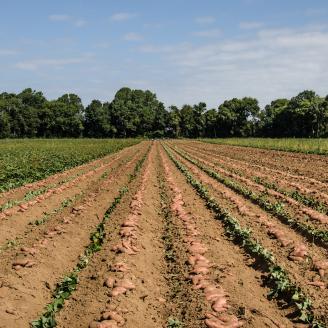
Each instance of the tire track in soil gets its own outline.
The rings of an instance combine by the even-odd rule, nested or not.
[[[194,222],[199,232],[199,237],[208,250],[206,256],[213,264],[211,276],[214,281],[222,287],[228,294],[228,303],[231,307],[228,314],[234,315],[244,322],[243,327],[294,327],[286,317],[290,312],[290,310],[281,308],[275,301],[268,301],[267,296],[269,289],[262,285],[262,271],[253,267],[253,260],[248,257],[238,246],[226,239],[224,230],[220,223],[213,219],[213,213],[206,209],[204,202],[196,195],[192,187],[187,184],[184,178],[165,154],[164,155],[173,174],[174,180],[182,191],[184,203],[184,209],[194,217]],[[234,327],[227,325],[216,326],[219,327]]]
[[[7,264],[2,267],[0,279],[0,297],[3,301],[0,305],[1,322],[0,327],[27,327],[30,321],[36,318],[38,313],[42,311],[45,304],[51,300],[51,290],[53,290],[55,285],[65,272],[72,270],[75,266],[80,254],[89,243],[90,233],[99,222],[98,217],[102,217],[108,206],[122,185],[126,184],[129,178],[128,174],[133,172],[133,167],[134,160],[126,165],[123,175],[112,176],[98,193],[100,194],[92,194],[86,198],[87,201],[78,213],[72,213],[70,219],[73,224],[66,224],[65,230],[60,230],[49,240],[56,239],[55,241],[48,242],[48,246],[41,250],[37,258],[39,264],[27,269],[23,268],[17,272],[12,270],[9,257]],[[146,143],[143,144],[144,150],[138,154],[139,158],[145,151]]]
[[[117,327],[117,320],[125,323],[124,327],[163,327],[165,318],[164,308],[166,289],[166,282],[164,278],[165,269],[163,244],[161,239],[162,231],[162,219],[160,215],[160,208],[158,188],[156,177],[157,160],[154,156],[154,146],[153,146],[142,174],[134,186],[113,213],[110,220],[106,225],[106,231],[111,237],[94,257],[88,267],[80,274],[80,283],[72,299],[67,302],[64,308],[58,315],[58,327],[88,327]],[[119,290],[123,285],[127,287],[125,291]],[[101,320],[103,316],[102,324],[94,320]],[[120,250],[117,254],[118,246]]]
[[[228,188],[207,175],[194,165],[175,153],[176,158],[192,172],[195,177],[201,181],[220,204],[236,217],[242,225],[252,229],[252,232],[264,247],[271,251],[297,284],[310,296],[314,306],[314,311],[317,316],[323,320],[328,317],[328,308],[325,301],[328,297],[328,273],[321,277],[318,271],[313,265],[311,258],[327,263],[327,249],[318,246],[313,243],[309,242],[295,231],[292,230],[285,226],[276,219],[243,198]],[[298,245],[306,246],[306,254],[301,261],[292,261],[290,256]],[[282,232],[279,237],[270,238],[269,230]],[[319,289],[318,286],[309,285],[313,282],[320,282],[323,289]]]
[[[110,160],[108,164],[100,167],[97,171],[89,170],[93,174],[84,177],[80,176],[78,181],[74,184],[68,182],[66,190],[59,189],[59,191],[55,191],[50,195],[48,199],[42,200],[34,206],[30,207],[26,210],[16,212],[13,216],[0,220],[0,246],[24,233],[28,223],[42,217],[45,212],[49,213],[60,206],[65,199],[73,197],[81,192],[90,190],[97,181],[106,170],[117,167],[122,159],[135,152],[134,148],[123,149],[121,152],[117,153],[114,159]],[[62,189],[62,186],[57,187]]]

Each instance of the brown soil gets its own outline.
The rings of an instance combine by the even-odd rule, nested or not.
[[[260,184],[253,181],[251,176],[243,176],[221,167],[214,164],[210,156],[199,155],[197,152],[188,150],[188,155],[200,162],[202,164],[218,173],[222,176],[236,182],[240,185],[245,187],[259,194],[265,194],[267,200],[273,203],[280,202],[292,217],[296,218],[300,221],[321,230],[327,230],[328,224],[328,216],[302,204],[294,199],[274,190],[267,188]]]
[[[284,325],[287,327],[293,327],[285,317],[287,314],[286,310],[279,309],[275,302],[268,301],[266,297],[269,290],[261,285],[261,272],[253,269],[249,258],[236,246],[226,239],[223,228],[220,223],[213,219],[214,215],[206,209],[204,202],[195,195],[195,191],[187,184],[185,180],[173,165],[172,163],[167,160],[168,164],[173,175],[176,183],[182,191],[183,195],[184,206],[187,211],[192,214],[194,221],[199,232],[198,238],[202,240],[207,249],[206,256],[213,265],[211,276],[218,285],[222,286],[228,295],[230,308],[229,314],[237,316],[243,322],[245,327],[278,327]],[[205,298],[200,292],[199,297]]]
[[[258,171],[279,176],[281,178],[289,180],[295,189],[299,185],[307,187],[311,191],[321,192],[328,196],[327,163],[327,156],[312,155],[274,151],[244,147],[239,147],[220,145],[216,145],[199,142],[187,142],[194,149],[204,150],[214,156],[218,156],[228,162],[232,162],[250,167],[257,173]],[[185,141],[179,141],[176,143],[186,145]]]
[[[240,247],[227,238],[224,227],[173,164],[158,141],[154,142],[139,173],[105,225],[106,239],[101,249],[92,256],[86,268],[79,272],[77,288],[56,315],[57,327],[123,328],[175,328],[182,324],[184,328],[261,327],[308,327],[292,322],[294,308],[281,301],[269,300],[267,296],[269,289],[264,283],[266,275],[264,266],[250,258]],[[47,199],[19,211],[19,206],[14,207],[14,213],[0,220],[0,327],[28,327],[32,320],[38,319],[52,299],[52,292],[59,281],[75,267],[89,242],[89,237],[120,190],[127,183],[136,163],[146,152],[151,142],[144,142],[105,158],[48,178],[44,185],[58,183],[50,188],[61,192],[51,193]],[[328,275],[317,263],[327,261],[327,249],[311,242],[258,207],[210,177],[175,153],[175,157],[188,168],[193,175],[207,186],[210,194],[240,222],[242,226],[251,228],[253,236],[266,248],[272,252],[277,260],[314,302],[315,314],[327,319]],[[241,155],[243,148],[210,145],[197,142],[178,141],[169,144],[177,145],[199,160],[257,192],[261,189],[252,179],[250,163],[263,166],[270,170],[280,170],[285,178],[285,185],[294,180],[289,175],[304,175],[300,182],[308,187],[313,178],[324,186],[327,181],[297,162],[303,155],[278,152],[273,162],[269,160],[270,152],[248,149]],[[10,199],[20,200],[29,189],[41,187],[36,183],[31,187],[23,187],[7,194],[0,202]],[[50,213],[41,225],[28,224],[43,217],[43,212]],[[309,156],[307,163],[324,163],[315,156]],[[60,204],[67,198],[75,198],[66,208]],[[59,182],[71,178],[74,182],[66,189],[58,189],[71,182]],[[290,207],[296,212],[301,209],[296,203]],[[326,289],[314,286],[319,280]],[[233,176],[234,170],[241,171],[242,175]],[[293,162],[287,171],[287,161]],[[254,155],[263,156],[252,161]],[[223,166],[214,166],[217,160]],[[269,171],[261,170],[267,177]],[[7,243],[15,239],[15,243]]]
[[[36,203],[23,210],[20,206],[16,206],[10,209],[12,215],[0,220],[0,246],[4,246],[8,241],[12,241],[31,229],[30,228],[29,223],[33,222],[41,218],[46,213],[51,213],[55,210],[60,208],[63,201],[96,189],[102,179],[102,174],[107,173],[109,174],[116,169],[120,173],[120,165],[124,164],[124,162],[135,156],[142,145],[136,148],[138,149],[131,148],[125,149],[120,152],[106,164],[101,165],[97,170],[92,169],[83,174],[71,181],[55,188],[52,188],[53,192],[49,196],[43,197]],[[62,189],[65,185],[66,189]]]
[[[27,192],[35,191],[47,186],[60,184],[66,180],[74,177],[83,172],[87,172],[97,168],[107,163],[117,156],[118,153],[114,153],[101,158],[100,158],[84,164],[64,171],[50,176],[44,179],[31,183],[0,193],[0,206],[7,202],[11,200],[13,201],[22,200]],[[126,150],[132,147],[126,147],[125,150]]]
[[[30,321],[37,318],[51,298],[51,292],[64,274],[72,270],[77,263],[80,255],[89,243],[89,236],[99,222],[120,188],[127,183],[128,174],[132,173],[136,160],[129,162],[124,169],[124,174],[118,174],[109,175],[107,179],[83,198],[79,205],[55,218],[54,222],[50,221],[39,229],[34,229],[24,241],[25,252],[20,248],[10,249],[3,254],[1,258],[0,281],[0,298],[5,301],[0,302],[0,314],[1,320],[0,327],[27,327]],[[30,259],[34,265],[20,268],[15,267],[17,260],[23,260]],[[147,148],[145,144],[138,157],[140,158]]]
[[[179,161],[189,168],[193,175],[205,185],[221,206],[228,210],[233,216],[239,220],[243,227],[247,227],[252,229],[253,235],[263,246],[272,252],[279,262],[287,271],[293,279],[311,298],[314,302],[315,312],[319,317],[326,318],[328,315],[328,309],[325,300],[328,296],[328,276],[326,273],[322,278],[319,274],[319,270],[312,263],[320,258],[320,261],[327,262],[327,249],[315,244],[299,235],[297,232],[279,222],[278,220],[234,192],[222,184],[213,179],[194,165],[175,154]],[[301,245],[305,246],[306,252],[305,256],[301,259],[293,258],[293,253],[296,247]],[[311,283],[321,281],[324,289],[319,288]]]
[[[257,177],[268,183],[274,184],[283,190],[290,192],[294,192],[296,191],[303,195],[313,198],[328,205],[328,186],[324,184],[315,184],[311,181],[309,183],[303,179],[299,179],[299,177],[295,177],[283,171],[273,170],[263,166],[255,165],[251,163],[229,158],[225,156],[214,153],[206,148],[194,147],[189,144],[179,144],[183,149],[191,152],[195,152],[199,155],[211,158],[214,164],[231,172],[245,176],[253,179]]]

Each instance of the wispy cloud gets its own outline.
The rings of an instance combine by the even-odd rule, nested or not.
[[[138,15],[135,13],[125,12],[122,12],[114,14],[109,18],[113,21],[118,22],[126,21],[136,17]]]
[[[21,61],[15,64],[16,68],[23,70],[28,70],[33,71],[37,70],[41,68],[53,68],[58,69],[63,68],[63,67],[68,65],[79,64],[85,62],[87,58],[87,56],[85,57],[68,58],[64,59],[36,59]]]
[[[262,105],[278,97],[291,97],[305,89],[313,89],[322,95],[327,95],[328,75],[328,28],[321,28],[308,27],[300,29],[285,28],[279,29],[261,29],[252,35],[242,39],[210,40],[204,45],[197,45],[187,44],[183,47],[171,45],[165,48],[148,46],[140,49],[140,51],[156,52],[156,56],[161,56],[165,70],[160,78],[172,81],[172,83],[162,88],[162,92],[170,103],[175,103],[179,104],[197,102],[205,98],[210,106],[216,105],[221,101],[228,98],[248,96],[257,97]]]
[[[79,19],[75,21],[74,24],[76,27],[83,27],[87,24],[86,20],[80,19]]]
[[[49,20],[53,22],[67,22],[72,24],[76,27],[80,28],[85,26],[87,22],[83,19],[81,18],[77,18],[67,14],[53,14],[49,16],[48,15]]]
[[[18,51],[10,49],[0,49],[0,56],[8,56],[15,55],[19,52]]]
[[[124,40],[129,41],[139,41],[143,40],[143,36],[141,34],[133,32],[132,32],[125,34],[123,38]]]
[[[53,14],[49,16],[49,20],[52,21],[69,21],[71,18],[71,16],[66,14]]]
[[[240,25],[240,28],[245,30],[250,29],[258,29],[262,27],[263,27],[263,23],[259,22],[251,21],[246,21],[244,22],[240,22],[239,27]]]
[[[106,41],[102,41],[104,42],[99,42],[94,45],[94,47],[102,49],[107,49],[111,47],[111,43]]]
[[[195,19],[195,22],[199,24],[211,24],[215,22],[216,20],[216,18],[212,16],[200,16]]]
[[[219,29],[208,29],[210,30],[205,30],[194,32],[193,35],[198,37],[209,38],[214,38],[218,37],[222,35],[222,31]]]

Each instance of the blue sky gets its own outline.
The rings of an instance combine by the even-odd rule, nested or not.
[[[328,2],[324,0],[178,0],[155,1],[147,0],[55,0],[1,0],[0,29],[0,91],[18,92],[27,87],[43,91],[51,100],[67,92],[77,93],[87,105],[91,99],[110,100],[121,86],[153,90],[165,105],[204,102],[210,107],[216,107],[227,98],[249,96],[257,97],[262,106],[277,97],[291,97],[305,89],[313,89],[323,96],[328,93]]]

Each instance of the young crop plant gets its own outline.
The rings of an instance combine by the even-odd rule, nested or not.
[[[278,150],[310,154],[327,155],[328,153],[328,145],[327,138],[318,139],[314,138],[307,138],[309,139],[301,138],[260,138],[226,138],[222,139],[218,138],[219,139],[202,139],[200,140],[207,143],[218,144],[258,148],[274,150]]]
[[[266,193],[262,193],[258,194],[234,181],[223,177],[218,173],[209,168],[202,164],[198,161],[192,158],[183,152],[175,148],[174,151],[178,154],[183,158],[196,166],[203,171],[208,175],[224,185],[248,199],[256,205],[257,205],[267,212],[272,214],[278,218],[281,222],[288,225],[294,229],[300,231],[307,239],[311,241],[316,241],[326,245],[328,244],[328,231],[324,230],[319,230],[292,217],[284,208],[283,204],[279,201],[274,203],[269,201],[267,197]]]
[[[183,326],[181,322],[177,319],[173,318],[170,318],[168,319],[167,328],[183,328]]]
[[[268,275],[271,290],[268,296],[272,298],[281,298],[297,308],[297,320],[310,324],[314,327],[320,328],[325,326],[315,318],[310,300],[301,290],[289,277],[287,272],[279,265],[271,252],[263,247],[257,240],[252,237],[252,231],[241,227],[237,219],[231,216],[210,194],[205,186],[193,177],[193,176],[185,166],[175,158],[173,154],[167,146],[163,145],[164,148],[169,157],[176,166],[183,174],[188,182],[196,191],[201,198],[206,202],[206,206],[215,213],[216,219],[222,221],[224,225],[226,233],[248,253],[255,259],[261,260],[265,265],[265,269]]]
[[[106,211],[101,221],[97,226],[94,232],[90,234],[90,244],[85,248],[84,253],[80,258],[76,266],[70,274],[66,275],[60,283],[58,283],[53,295],[53,299],[51,303],[47,305],[45,311],[39,319],[31,322],[31,328],[51,328],[56,327],[57,324],[55,319],[56,313],[63,308],[65,300],[67,300],[76,289],[78,282],[78,275],[80,271],[86,268],[90,261],[90,260],[95,253],[101,250],[106,238],[105,227],[106,222],[110,219],[111,215],[123,198],[129,191],[128,186],[130,184],[137,178],[138,174],[142,167],[144,162],[146,159],[150,150],[150,146],[146,153],[137,163],[134,168],[133,174],[129,178],[127,185],[121,188],[118,194]]]
[[[6,191],[23,185],[29,183],[40,180],[56,173],[61,172],[74,167],[121,150],[126,147],[134,145],[142,141],[138,139],[121,139],[117,140],[113,139],[93,140],[89,139],[41,140],[35,140],[11,140],[4,143],[0,143],[0,166],[1,170],[0,177],[0,192]],[[94,146],[96,141],[97,147]]]
[[[260,184],[269,189],[271,189],[280,193],[288,197],[290,197],[306,206],[310,207],[317,211],[327,215],[328,213],[328,207],[323,203],[310,196],[306,196],[302,194],[298,191],[296,190],[288,191],[278,187],[275,183],[270,183],[259,177],[254,177],[253,179],[256,183]]]

